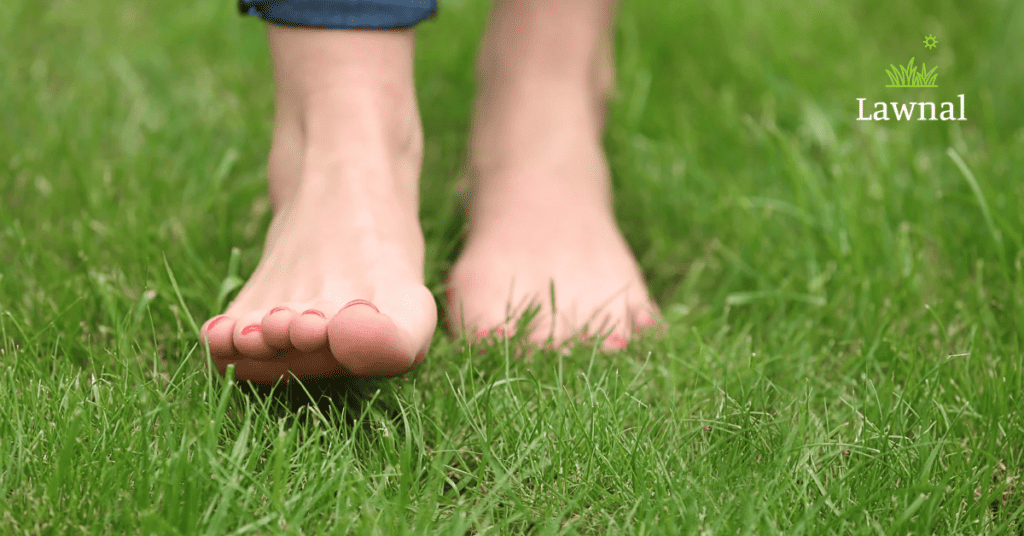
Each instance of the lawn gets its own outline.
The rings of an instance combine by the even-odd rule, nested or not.
[[[238,17],[230,1],[141,2],[4,0],[0,26],[0,533],[441,534],[1023,534],[1024,518],[1024,3],[1008,0],[973,3],[928,0],[747,2],[625,1],[616,31],[618,87],[605,142],[616,188],[616,213],[668,323],[665,336],[635,340],[626,351],[606,355],[587,347],[530,353],[518,338],[472,346],[439,330],[424,366],[400,379],[339,382],[255,391],[209,372],[195,326],[219,310],[237,283],[256,267],[270,215],[265,170],[273,97],[268,53],[260,21]],[[422,194],[428,284],[438,298],[462,240],[462,168],[474,80],[473,59],[488,9],[485,2],[442,0],[440,17],[419,27],[417,78],[426,139]],[[873,102],[956,102],[964,94],[965,121],[858,121],[858,97]],[[936,88],[890,88],[886,70],[911,58],[936,70]]]

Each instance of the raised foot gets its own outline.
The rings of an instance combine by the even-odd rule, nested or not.
[[[293,377],[314,378],[344,375],[391,376],[407,372],[424,359],[436,325],[436,304],[423,283],[424,245],[418,218],[418,179],[423,147],[412,70],[414,30],[383,31],[313,30],[269,24],[267,34],[277,82],[274,137],[267,169],[274,214],[259,265],[224,313],[206,322],[201,333],[219,370],[236,363],[236,378],[264,382]]]

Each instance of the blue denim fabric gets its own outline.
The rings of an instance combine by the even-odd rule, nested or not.
[[[356,28],[377,29],[413,26],[422,20],[434,18],[437,11],[437,0],[238,0],[238,8],[241,14],[255,15],[269,22],[290,26],[325,28]]]

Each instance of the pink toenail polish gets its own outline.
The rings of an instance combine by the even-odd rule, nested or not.
[[[499,336],[504,336],[506,335],[505,328],[503,327],[500,327],[496,328],[495,333]]]
[[[207,327],[207,331],[211,331],[217,323],[218,323],[222,320],[226,319],[227,317],[222,315],[217,317],[210,322]]]
[[[310,309],[303,312],[302,315],[310,314],[314,314],[321,317],[325,319],[326,318],[323,312],[317,310],[311,309]]]
[[[476,331],[476,337],[477,339],[481,339],[487,336],[489,332],[487,331],[489,330],[481,328]]]
[[[360,299],[356,299],[347,303],[342,309],[343,310],[355,305],[366,305],[372,307],[376,312],[380,312],[378,308],[370,302],[366,300]]]
[[[246,335],[253,332],[261,333],[261,325],[257,324],[253,324],[245,327],[241,331],[241,335]]]
[[[627,346],[627,341],[625,337],[617,333],[609,335],[606,340],[606,344],[611,347],[618,349],[625,349]]]
[[[656,320],[652,317],[648,315],[643,315],[637,319],[636,324],[637,328],[644,329],[650,327],[656,324]]]
[[[281,307],[277,307],[271,310],[271,311],[267,314],[272,315],[277,312],[289,310],[287,309],[289,308],[282,306]]]

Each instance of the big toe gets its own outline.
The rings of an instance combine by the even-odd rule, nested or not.
[[[354,300],[341,309],[328,324],[327,333],[331,352],[340,365],[349,373],[358,376],[396,376],[409,371],[423,359],[429,344],[429,334],[426,338],[426,343],[417,345],[416,336],[400,326],[389,316],[380,312],[374,304],[365,300]]]

